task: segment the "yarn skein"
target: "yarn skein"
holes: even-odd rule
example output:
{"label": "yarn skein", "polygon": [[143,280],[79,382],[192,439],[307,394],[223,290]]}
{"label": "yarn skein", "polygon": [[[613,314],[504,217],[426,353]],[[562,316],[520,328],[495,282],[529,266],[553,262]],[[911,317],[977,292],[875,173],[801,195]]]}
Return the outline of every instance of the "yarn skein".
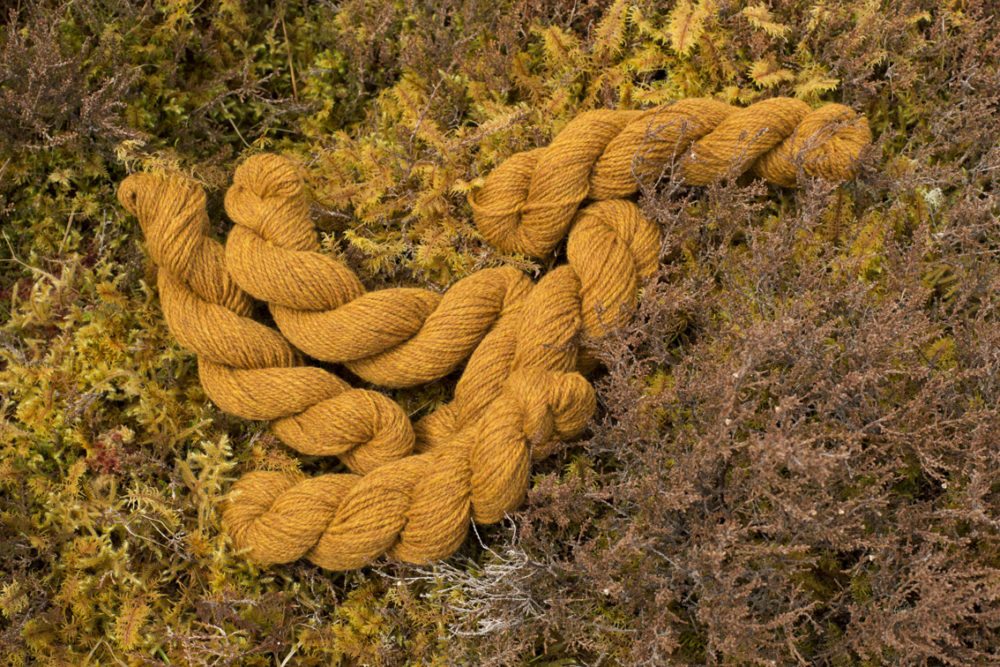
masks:
{"label": "yarn skein", "polygon": [[380,466],[364,475],[330,474],[310,478],[294,473],[259,471],[246,474],[235,483],[224,504],[223,522],[235,545],[255,561],[265,564],[289,562],[303,557],[328,570],[351,570],[367,565],[385,553],[405,562],[423,563],[447,557],[463,543],[471,520],[492,524],[520,504],[526,489],[533,451],[542,451],[555,439],[574,437],[586,426],[596,406],[593,389],[580,374],[525,370],[513,374],[476,425],[459,431],[432,450]]}
{"label": "yarn skein", "polygon": [[676,161],[677,175],[684,184],[700,186],[747,173],[782,187],[794,187],[804,178],[817,177],[832,181],[844,181],[854,177],[862,150],[872,141],[868,121],[847,107],[831,103],[813,110],[799,99],[776,97],[738,108],[713,99],[692,98],[642,111],[601,109],[581,113],[562,130],[548,146],[515,154],[494,169],[469,199],[479,231],[496,249],[538,257],[547,256],[564,236],[576,212],[584,201],[627,197],[638,191],[640,180],[656,176]]}
{"label": "yarn skein", "polygon": [[[227,263],[241,285],[262,298],[277,299],[269,304],[279,326],[298,347],[333,361],[337,350],[374,350],[378,344],[387,351],[346,365],[366,379],[390,386],[428,380],[447,372],[474,349],[455,391],[455,400],[431,414],[416,427],[420,447],[442,440],[478,418],[499,392],[512,367],[521,308],[533,285],[527,276],[513,268],[487,269],[457,282],[442,297],[429,291],[398,288],[366,293],[340,307],[324,311],[297,310],[287,306],[292,303],[318,302],[329,285],[352,284],[356,279],[351,269],[319,253],[301,179],[290,161],[276,154],[253,155],[237,168],[225,199],[228,211],[236,224],[226,240]],[[416,301],[436,305],[432,311],[408,307]],[[327,356],[315,346],[325,346],[334,352]],[[295,238],[309,239],[310,243],[294,242]],[[555,301],[542,306],[553,310]]]}
{"label": "yarn skein", "polygon": [[[547,147],[516,154],[499,166],[469,200],[480,232],[497,248],[537,256],[546,256],[563,237],[582,201],[624,198],[638,190],[637,175],[649,174],[678,157],[684,182],[701,186],[725,176],[749,171],[779,185],[794,186],[799,172],[839,181],[852,176],[861,148],[871,140],[867,122],[842,105],[827,105],[814,111],[799,99],[773,98],[741,109],[710,99],[690,99],[646,111],[598,110],[579,114]],[[503,313],[523,295],[527,278],[511,268],[485,269],[457,282],[443,297],[427,290],[400,288],[366,293],[356,275],[344,264],[320,253],[300,179],[291,163],[276,156],[260,154],[240,165],[225,199],[227,213],[236,224],[226,243],[226,263],[240,287],[269,305],[277,326],[289,341],[313,358],[342,364],[367,381],[386,387],[410,387],[442,377],[461,365]]]}
{"label": "yarn skein", "polygon": [[[871,138],[866,122],[844,106],[831,105],[812,111],[801,102],[779,98],[740,109],[709,100],[689,100],[647,111],[589,111],[571,122],[548,147],[517,154],[499,166],[470,200],[480,232],[501,250],[546,255],[569,231],[567,262],[535,283],[508,268],[476,273],[441,296],[422,290],[383,290],[367,294],[352,272],[319,252],[301,183],[291,163],[272,155],[252,157],[238,170],[225,204],[236,224],[224,251],[227,272],[187,267],[187,263],[221,265],[218,248],[195,238],[177,246],[176,256],[157,259],[154,248],[171,247],[170,239],[150,239],[151,254],[167,275],[160,285],[167,321],[181,342],[198,353],[203,385],[220,407],[266,414],[232,386],[237,373],[254,373],[251,390],[269,397],[281,372],[302,369],[288,340],[311,355],[340,361],[363,377],[388,386],[408,386],[441,376],[469,357],[453,401],[417,424],[416,454],[381,457],[377,465],[352,467],[359,473],[309,477],[265,470],[244,475],[233,487],[224,506],[224,523],[236,546],[261,563],[279,563],[305,557],[328,569],[354,569],[385,554],[417,564],[448,556],[464,541],[470,520],[490,524],[517,506],[525,494],[531,460],[545,455],[555,441],[578,436],[595,408],[594,391],[577,369],[584,339],[598,337],[626,320],[635,307],[640,283],[656,270],[659,232],[626,197],[637,191],[637,179],[675,163],[684,182],[698,186],[746,172],[788,187],[809,176],[840,180],[852,177],[861,151]],[[241,289],[268,303],[286,339],[248,319]],[[168,225],[143,225],[148,237],[164,233]],[[324,434],[333,439],[350,425],[338,422]],[[215,306],[244,327],[240,329],[204,304]],[[231,328],[217,337],[212,327],[222,323]],[[348,457],[370,449],[355,445]]]}
{"label": "yarn skein", "polygon": [[305,455],[338,455],[352,471],[363,472],[412,452],[415,438],[411,423],[399,405],[378,392],[351,388],[347,383],[321,368],[301,365],[301,357],[279,333],[249,318],[253,300],[235,284],[225,266],[223,246],[207,236],[208,222],[205,193],[194,182],[177,174],[131,174],[121,184],[116,195],[123,207],[139,219],[152,260],[158,267],[157,281],[163,313],[170,330],[180,344],[198,355],[199,377],[207,395],[224,411],[246,419],[273,420],[272,430],[279,439]]}
{"label": "yarn skein", "polygon": [[[641,283],[656,271],[660,246],[659,231],[630,200],[598,201],[578,212],[567,244],[568,263],[549,272],[503,316],[475,350],[456,389],[454,401],[440,411],[444,423],[425,428],[419,454],[388,463],[364,476],[332,474],[310,479],[297,474],[262,471],[247,474],[236,483],[226,500],[223,521],[235,544],[257,562],[280,563],[304,557],[325,568],[341,570],[364,566],[384,554],[409,562],[424,563],[450,555],[464,541],[470,522],[494,523],[519,505],[526,491],[531,459],[545,456],[555,440],[574,436],[584,427],[596,404],[591,386],[575,371],[582,340],[599,337],[624,322],[635,308]],[[276,237],[290,236],[277,221],[293,227],[304,222],[267,213],[286,209],[279,196],[260,212],[246,211],[249,225],[253,216],[267,217]],[[249,159],[263,190],[274,192],[263,166],[276,166],[284,158],[257,156]],[[299,197],[296,188],[281,187],[285,197]],[[287,169],[274,169],[276,180],[286,179]]]}
{"label": "yarn skein", "polygon": [[395,288],[366,293],[355,273],[344,264],[320,252],[302,182],[293,163],[277,155],[263,154],[252,157],[239,166],[225,198],[226,211],[235,224],[226,241],[226,264],[237,283],[250,294],[268,304],[277,326],[289,341],[312,358],[343,365],[364,380],[386,387],[408,387],[439,379],[457,368],[472,352],[506,309],[516,303],[530,287],[530,279],[514,268],[483,269],[457,282],[443,295],[425,289]]}

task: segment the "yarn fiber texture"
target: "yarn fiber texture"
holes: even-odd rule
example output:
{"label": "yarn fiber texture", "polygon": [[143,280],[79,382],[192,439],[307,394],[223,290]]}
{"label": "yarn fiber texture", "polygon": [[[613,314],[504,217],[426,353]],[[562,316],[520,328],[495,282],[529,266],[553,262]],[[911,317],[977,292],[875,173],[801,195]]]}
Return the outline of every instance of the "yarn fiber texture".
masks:
{"label": "yarn fiber texture", "polygon": [[530,282],[525,275],[513,268],[484,269],[454,284],[444,295],[426,289],[396,288],[367,293],[354,272],[343,263],[320,253],[316,232],[308,216],[308,202],[294,164],[276,155],[256,155],[238,167],[224,201],[228,216],[236,223],[226,242],[226,263],[237,283],[252,296],[268,303],[273,317],[286,338],[310,357],[343,365],[365,380],[385,387],[409,387],[441,378],[457,368],[473,351],[503,312],[522,297]]}
{"label": "yarn fiber texture", "polygon": [[117,192],[120,204],[139,219],[153,263],[158,267],[157,280],[162,309],[169,328],[180,344],[198,355],[199,377],[207,395],[224,411],[247,419],[273,420],[272,430],[279,439],[304,454],[340,457],[350,469],[362,472],[412,452],[415,439],[411,423],[399,405],[377,392],[351,388],[345,381],[320,368],[302,365],[302,356],[277,332],[249,318],[253,302],[234,282],[225,266],[223,246],[207,236],[208,222],[205,193],[194,182],[174,174],[134,174],[123,181]]}
{"label": "yarn fiber texture", "polygon": [[[361,567],[384,555],[419,564],[451,555],[465,539],[471,520],[492,524],[517,507],[526,493],[531,462],[584,429],[597,405],[593,389],[580,372],[587,366],[586,345],[626,322],[635,310],[641,287],[657,270],[660,232],[629,199],[641,181],[673,168],[685,184],[700,185],[748,174],[788,188],[811,176],[837,181],[853,178],[861,152],[871,139],[866,121],[844,106],[828,105],[815,110],[800,101],[777,97],[740,109],[712,100],[692,99],[645,111],[586,111],[568,124],[549,146],[514,155],[495,169],[469,199],[478,229],[498,250],[544,257],[567,235],[567,261],[535,282],[513,268],[486,269],[457,282],[443,295],[424,289],[397,288],[368,292],[348,266],[320,252],[302,179],[293,162],[276,155],[255,155],[238,167],[224,204],[234,224],[224,248],[208,236],[202,190],[179,176],[139,174],[128,177],[118,192],[123,205],[139,217],[154,262],[166,321],[180,343],[198,355],[200,377],[207,394],[223,410],[246,418],[272,420],[277,437],[303,453],[339,455],[353,472],[312,477],[282,472],[253,471],[236,482],[227,498],[222,519],[235,545],[257,562],[280,563],[305,558],[335,571]],[[303,356],[342,364],[365,380],[386,387],[407,387],[437,379],[465,364],[452,400],[413,426],[395,403],[379,393],[355,389],[325,370],[303,365]],[[281,333],[251,319],[253,299],[266,302]]]}
{"label": "yarn fiber texture", "polygon": [[[405,561],[423,563],[449,556],[465,539],[471,519],[482,524],[494,523],[518,506],[526,493],[531,460],[545,455],[557,440],[577,436],[597,407],[593,389],[577,369],[583,340],[602,335],[622,322],[635,307],[641,283],[657,269],[660,244],[659,230],[628,200],[594,202],[578,212],[567,246],[568,263],[549,272],[510,306],[472,354],[456,389],[454,400],[430,416],[431,425],[419,425],[418,455],[388,463],[363,476],[335,474],[312,478],[280,472],[255,472],[234,484],[223,519],[235,543],[257,561],[271,563],[306,558],[328,569],[350,569],[366,565],[385,553]],[[275,156],[256,156],[246,163],[274,164]]]}
{"label": "yarn fiber texture", "polygon": [[513,155],[495,169],[470,199],[476,225],[484,237],[499,250],[538,257],[547,256],[564,236],[582,201],[628,197],[637,191],[641,180],[658,176],[666,166],[674,165],[682,183],[699,186],[748,173],[783,187],[794,187],[804,177],[818,177],[835,182],[853,179],[861,151],[872,141],[868,121],[846,106],[831,103],[813,110],[801,100],[777,97],[739,108],[711,99],[692,98],[642,111],[620,110],[595,110],[580,114],[561,131],[549,146]]}
{"label": "yarn fiber texture", "polygon": [[[795,185],[800,174],[842,181],[852,177],[860,151],[871,139],[867,121],[845,106],[830,104],[813,111],[802,100],[774,98],[740,109],[712,99],[690,99],[645,111],[601,110],[585,112],[569,123],[548,147],[516,154],[499,166],[469,200],[480,232],[499,250],[542,257],[550,253],[564,235],[583,201],[627,198],[639,189],[637,176],[657,173],[676,159],[683,182],[698,185],[749,172],[781,186]],[[365,380],[384,387],[409,387],[435,380],[455,370],[527,287],[526,278],[513,268],[486,269],[459,281],[443,296],[424,289],[400,288],[368,293],[349,267],[321,253],[294,165],[275,156],[263,156],[240,165],[225,199],[226,212],[236,224],[226,242],[226,262],[237,283],[252,296],[268,303],[278,328],[289,341],[312,358],[343,365]]]}

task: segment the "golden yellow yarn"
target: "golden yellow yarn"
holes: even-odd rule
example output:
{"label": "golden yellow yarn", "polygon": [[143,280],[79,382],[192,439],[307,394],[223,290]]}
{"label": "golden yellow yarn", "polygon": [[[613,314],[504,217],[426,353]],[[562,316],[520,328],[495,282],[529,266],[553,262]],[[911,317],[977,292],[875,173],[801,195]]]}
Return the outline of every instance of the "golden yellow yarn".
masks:
{"label": "golden yellow yarn", "polygon": [[282,563],[304,557],[325,568],[337,570],[360,568],[386,552],[403,561],[422,563],[451,555],[464,541],[471,518],[482,523],[496,522],[520,503],[526,489],[532,448],[581,432],[595,408],[594,392],[579,373],[522,372],[513,374],[477,425],[460,431],[432,451],[413,456],[377,468],[365,475],[333,474],[312,478],[278,472],[252,472],[239,479],[229,495],[223,521],[235,544],[260,563]]}
{"label": "golden yellow yarn", "polygon": [[[641,283],[656,271],[660,242],[658,228],[642,216],[636,204],[622,199],[595,202],[578,212],[567,244],[568,264],[550,271],[537,284],[514,297],[471,356],[456,389],[454,401],[431,416],[421,431],[420,455],[389,463],[363,476],[331,475],[311,479],[276,471],[248,474],[234,485],[223,518],[235,543],[259,562],[283,562],[305,557],[329,569],[348,569],[365,565],[385,553],[410,562],[428,562],[451,554],[465,538],[470,518],[480,523],[495,523],[520,503],[526,490],[531,458],[544,455],[553,439],[574,436],[586,423],[595,406],[593,391],[576,369],[583,337],[597,337],[620,324],[635,308]],[[286,200],[302,196],[296,188],[268,182],[269,172],[281,183],[293,171],[276,156],[255,156],[243,165],[255,174],[257,191],[276,193],[262,210],[275,237],[290,238],[287,228],[308,225],[304,211],[298,210],[297,219],[285,214],[295,209]],[[452,295],[456,313],[473,312],[489,286]],[[255,224],[253,210],[246,212],[245,224]]]}
{"label": "golden yellow yarn", "polygon": [[[548,147],[515,155],[495,170],[470,200],[480,231],[498,248],[539,256],[547,254],[563,235],[582,201],[622,198],[637,191],[635,158],[641,156],[640,172],[651,173],[677,157],[684,180],[697,185],[749,169],[777,184],[794,185],[799,170],[837,180],[851,176],[860,150],[871,139],[866,122],[844,106],[829,105],[812,112],[805,102],[777,97],[742,109],[709,99],[692,99],[644,112],[607,110],[589,111],[574,119]],[[528,285],[524,275],[510,268],[483,270],[458,282],[443,297],[427,290],[403,288],[366,293],[356,275],[343,264],[321,253],[308,214],[308,205],[293,165],[273,155],[254,156],[238,168],[226,197],[226,211],[236,224],[225,246],[228,268],[246,292],[269,303],[274,319],[287,339],[312,358],[342,364],[367,381],[386,387],[406,387],[428,382],[450,373],[469,355],[504,310],[519,299]]]}
{"label": "golden yellow yarn", "polygon": [[485,269],[457,282],[443,296],[425,289],[397,288],[366,293],[356,275],[342,263],[320,253],[316,233],[308,216],[308,203],[294,165],[277,155],[256,155],[238,167],[225,199],[226,211],[236,224],[226,242],[226,261],[233,276],[248,293],[268,303],[273,317],[286,339],[308,355],[324,361],[341,363],[367,381],[387,387],[409,387],[446,376],[469,356],[507,306],[517,301],[530,286],[530,280],[515,268]]}
{"label": "golden yellow yarn", "polygon": [[[866,122],[838,104],[812,111],[802,102],[778,98],[738,110],[713,100],[687,100],[648,111],[586,112],[569,124],[548,147],[517,154],[496,169],[470,201],[482,234],[502,250],[544,255],[569,231],[566,263],[534,283],[512,268],[483,270],[457,283],[443,295],[407,287],[367,293],[348,267],[320,253],[301,179],[291,162],[274,155],[253,156],[237,169],[225,206],[235,225],[223,250],[205,235],[204,194],[180,177],[132,176],[121,185],[120,199],[141,221],[153,259],[161,268],[159,284],[166,320],[181,343],[197,353],[205,391],[222,409],[248,418],[275,419],[274,431],[293,447],[311,453],[340,453],[356,473],[311,477],[279,472],[251,472],[235,483],[224,508],[224,523],[236,546],[263,564],[306,558],[330,570],[358,568],[385,554],[410,562],[425,562],[450,555],[464,541],[470,522],[494,523],[522,502],[532,459],[543,456],[555,441],[578,435],[595,409],[595,395],[580,371],[583,343],[621,325],[634,310],[642,282],[656,272],[660,233],[626,197],[637,191],[637,176],[659,173],[665,165],[676,164],[684,181],[697,185],[748,171],[780,185],[794,185],[802,175],[849,179],[870,136]],[[364,379],[386,386],[409,386],[440,377],[466,362],[452,401],[412,427],[396,406],[379,394],[351,389],[324,370],[302,366],[290,343],[311,357],[342,363]],[[283,336],[251,320],[248,294],[267,302]]]}
{"label": "golden yellow yarn", "polygon": [[778,97],[739,108],[711,99],[687,99],[645,111],[599,110],[586,112],[573,119],[547,147],[515,154],[490,173],[483,186],[470,199],[477,227],[488,241],[502,251],[545,257],[563,237],[581,202],[626,197],[637,191],[640,178],[656,175],[676,160],[678,176],[689,185],[704,185],[748,172],[781,186],[793,187],[803,175],[841,182],[854,176],[861,150],[872,141],[867,121],[843,105],[829,104],[814,110],[800,100]]}
{"label": "golden yellow yarn", "polygon": [[162,308],[169,328],[181,344],[198,355],[200,379],[207,394],[222,410],[247,419],[275,420],[271,428],[283,442],[308,455],[338,455],[352,470],[363,472],[412,452],[415,437],[409,419],[397,404],[378,392],[354,389],[338,378],[319,368],[300,365],[299,355],[280,334],[248,317],[252,306],[249,297],[237,287],[225,268],[223,247],[207,236],[208,221],[204,192],[192,182],[177,175],[135,174],[123,181],[118,191],[119,202],[140,221],[152,259],[159,268],[157,279]]}

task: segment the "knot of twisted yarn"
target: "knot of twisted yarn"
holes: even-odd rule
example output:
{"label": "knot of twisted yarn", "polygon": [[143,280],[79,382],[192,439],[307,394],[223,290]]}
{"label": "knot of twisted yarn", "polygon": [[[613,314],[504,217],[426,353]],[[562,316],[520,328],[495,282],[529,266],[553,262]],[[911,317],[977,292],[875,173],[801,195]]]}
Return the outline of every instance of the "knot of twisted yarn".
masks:
{"label": "knot of twisted yarn", "polygon": [[249,318],[252,303],[249,296],[240,290],[225,267],[223,247],[207,235],[208,221],[203,190],[190,180],[176,174],[135,174],[124,180],[118,191],[119,202],[140,221],[153,262],[159,267],[157,279],[164,319],[179,342],[198,356],[200,380],[207,394],[222,410],[247,419],[275,420],[271,429],[285,443],[306,454],[340,456],[351,469],[363,472],[412,452],[415,436],[409,420],[398,404],[375,392],[352,389],[347,383],[319,368],[302,366],[297,353],[279,333]]}
{"label": "knot of twisted yarn", "polygon": [[[623,323],[634,309],[642,282],[655,272],[660,246],[659,231],[630,200],[598,201],[578,211],[568,240],[569,263],[548,273],[502,314],[471,355],[456,388],[454,400],[418,424],[420,454],[386,464],[365,476],[330,475],[314,478],[275,472],[252,472],[239,481],[228,498],[224,519],[234,543],[256,560],[270,564],[305,557],[328,569],[348,569],[364,566],[383,554],[418,564],[450,555],[464,541],[470,521],[494,523],[519,504],[526,490],[531,458],[545,455],[555,440],[577,434],[595,408],[592,387],[575,371],[584,339],[599,337]],[[286,206],[278,195],[270,205],[281,210]],[[284,196],[295,196],[293,188],[284,188]]]}
{"label": "knot of twisted yarn", "polygon": [[[347,266],[320,252],[302,181],[293,163],[274,155],[255,156],[242,164],[226,197],[226,210],[236,224],[226,243],[223,266],[198,214],[200,237],[173,220],[153,220],[172,211],[197,211],[199,206],[150,204],[143,230],[170,230],[171,238],[150,241],[152,255],[165,254],[160,286],[168,322],[180,340],[199,354],[206,391],[226,410],[273,415],[278,436],[306,451],[323,454],[327,441],[348,442],[347,461],[370,450],[381,432],[375,410],[350,412],[359,399],[335,376],[300,366],[292,344],[315,358],[342,363],[365,379],[387,386],[407,386],[438,378],[467,361],[452,401],[422,420],[405,436],[418,453],[397,458],[402,448],[352,467],[358,473],[312,477],[280,472],[252,472],[239,480],[225,501],[224,522],[236,545],[264,564],[306,557],[329,569],[354,569],[384,554],[419,564],[449,555],[464,541],[470,522],[493,523],[517,506],[524,496],[532,459],[545,455],[558,440],[578,436],[596,407],[593,389],[578,371],[586,362],[586,343],[625,323],[635,309],[642,283],[656,271],[660,244],[659,231],[627,197],[637,190],[636,176],[657,173],[674,160],[684,181],[695,186],[747,172],[781,185],[793,185],[802,177],[849,178],[870,135],[866,122],[837,104],[813,111],[800,101],[775,99],[740,110],[712,100],[691,100],[645,112],[596,111],[579,116],[546,148],[515,155],[496,170],[470,199],[482,234],[503,250],[545,255],[569,232],[566,262],[535,283],[510,268],[483,270],[455,284],[443,295],[413,288],[367,292]],[[293,415],[271,393],[284,382],[294,392],[336,384],[339,391],[322,402],[348,397],[319,422],[300,419],[315,405]],[[247,294],[267,302],[283,336],[249,319]],[[285,380],[283,373],[307,370],[329,375]],[[369,392],[370,401],[387,400]]]}
{"label": "knot of twisted yarn", "polygon": [[[634,203],[621,200],[600,201],[580,211],[568,249],[570,265],[553,271],[534,288],[527,276],[510,268],[483,270],[457,282],[442,296],[424,290],[392,289],[363,293],[356,275],[340,262],[320,253],[304,193],[304,182],[291,160],[267,153],[250,158],[238,168],[226,197],[227,210],[237,223],[226,241],[227,263],[240,285],[268,303],[281,330],[298,347],[317,357],[337,362],[392,345],[387,351],[344,363],[367,379],[395,387],[443,375],[472,351],[451,403],[418,424],[418,436],[429,444],[474,421],[495,396],[512,369],[527,366],[571,371],[575,366],[576,339],[581,332],[595,338],[621,322],[623,314],[633,309],[640,282],[656,269],[659,246],[659,230],[642,216]],[[432,311],[409,310],[411,304],[437,304]],[[343,305],[326,310],[310,310],[324,302]],[[412,337],[401,341],[393,332]]]}
{"label": "knot of twisted yarn", "polygon": [[641,286],[657,270],[660,245],[659,229],[642,215],[639,207],[630,201],[610,200],[591,204],[578,213],[569,237],[568,263],[547,273],[514,308],[505,313],[472,354],[456,387],[452,401],[416,424],[419,448],[430,449],[482,415],[511,374],[521,369],[541,369],[564,372],[582,369],[581,348],[588,339],[598,339],[624,324],[635,311]]}
{"label": "knot of twisted yarn", "polygon": [[465,539],[470,520],[491,524],[519,505],[526,491],[531,459],[553,439],[573,437],[585,427],[597,405],[592,387],[580,374],[524,370],[509,377],[502,391],[476,424],[453,435],[447,445],[379,467],[366,475],[333,474],[310,478],[296,474],[262,471],[245,474],[232,488],[223,511],[223,521],[235,544],[260,563],[282,563],[305,557],[325,568],[339,570],[359,568],[385,553],[407,562],[424,563],[451,555]]}
{"label": "knot of twisted yarn", "polygon": [[682,182],[697,186],[748,172],[780,186],[793,187],[802,176],[837,181],[853,178],[862,150],[872,141],[868,122],[848,107],[832,103],[813,110],[803,101],[787,98],[771,98],[740,109],[712,99],[688,99],[645,111],[595,110],[577,115],[546,147],[515,154],[490,173],[483,186],[469,198],[479,232],[499,250],[545,257],[564,236],[581,202],[626,197],[637,191],[641,177],[658,174],[675,160]]}
{"label": "knot of twisted yarn", "polygon": [[225,199],[226,211],[236,224],[226,242],[226,264],[239,285],[251,295],[268,303],[277,326],[288,340],[312,358],[342,364],[369,382],[388,387],[409,387],[445,376],[469,356],[504,311],[515,304],[531,285],[523,274],[511,268],[486,269],[457,282],[443,295],[424,289],[396,288],[366,293],[355,273],[341,262],[319,252],[319,242],[310,218],[302,180],[291,162],[277,154],[254,155],[238,167]]}

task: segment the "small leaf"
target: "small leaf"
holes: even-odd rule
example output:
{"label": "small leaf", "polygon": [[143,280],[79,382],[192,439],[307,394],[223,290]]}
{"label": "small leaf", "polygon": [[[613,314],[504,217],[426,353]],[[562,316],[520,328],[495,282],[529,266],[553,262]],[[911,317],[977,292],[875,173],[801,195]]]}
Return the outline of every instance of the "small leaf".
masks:
{"label": "small leaf", "polygon": [[0,613],[9,620],[28,607],[29,600],[22,588],[20,582],[14,581],[0,587]]}
{"label": "small leaf", "polygon": [[73,171],[69,168],[62,169],[56,169],[49,173],[48,180],[50,182],[66,186],[70,185],[73,178]]}
{"label": "small leaf", "polygon": [[139,642],[141,630],[150,613],[150,607],[146,603],[136,599],[132,599],[125,603],[120,614],[116,620],[114,632],[114,637],[119,646],[126,650],[134,648]]}
{"label": "small leaf", "polygon": [[797,83],[794,90],[796,97],[800,99],[807,99],[816,97],[821,94],[836,89],[840,83],[840,79],[828,76],[824,69],[818,68],[810,68],[800,72]]}
{"label": "small leaf", "polygon": [[780,66],[772,55],[771,56],[758,60],[751,65],[750,72],[751,79],[759,86],[765,88],[770,88],[778,85],[781,83],[795,79],[795,74],[791,71]]}
{"label": "small leaf", "polygon": [[580,53],[579,40],[573,35],[556,26],[550,26],[540,31],[543,41],[546,61],[555,69],[560,69],[573,66],[577,60]]}
{"label": "small leaf", "polygon": [[620,54],[628,19],[629,10],[625,0],[617,0],[607,11],[595,29],[593,40],[595,54],[601,56]]}
{"label": "small leaf", "polygon": [[707,4],[701,3],[694,5],[688,0],[681,0],[670,14],[668,20],[668,29],[671,45],[680,56],[687,56],[693,49],[704,30],[703,23],[708,14]]}
{"label": "small leaf", "polygon": [[631,71],[640,74],[656,71],[667,67],[664,56],[664,51],[661,47],[653,45],[648,45],[636,50],[633,55],[624,61],[624,65]]}
{"label": "small leaf", "polygon": [[784,24],[776,22],[771,14],[769,9],[763,4],[743,8],[742,13],[754,27],[762,30],[771,37],[778,38],[785,38],[792,28]]}

